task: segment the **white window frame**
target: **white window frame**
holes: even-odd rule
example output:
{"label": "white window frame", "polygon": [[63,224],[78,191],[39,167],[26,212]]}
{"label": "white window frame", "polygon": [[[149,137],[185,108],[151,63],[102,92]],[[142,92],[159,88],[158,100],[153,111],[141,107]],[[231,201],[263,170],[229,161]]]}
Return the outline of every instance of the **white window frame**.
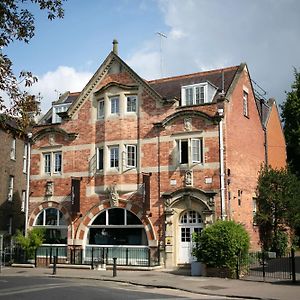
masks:
{"label": "white window frame", "polygon": [[248,92],[244,90],[243,91],[243,113],[245,117],[249,117],[249,101]]}
{"label": "white window frame", "polygon": [[57,123],[61,123],[61,117],[57,114],[59,113],[67,111],[71,103],[63,103],[61,104],[53,105],[52,110],[52,123],[56,124]]}
{"label": "white window frame", "polygon": [[10,200],[10,203],[13,199],[14,185],[14,176],[9,176],[8,194],[7,198],[9,202]]}
{"label": "white window frame", "polygon": [[[54,151],[56,152],[51,152],[43,153],[43,160],[44,174],[50,175],[58,175],[62,174],[62,169],[63,161],[62,152],[60,151]],[[57,157],[61,157],[60,158],[58,162]],[[47,156],[50,159],[46,159]]]}
{"label": "white window frame", "polygon": [[[109,147],[109,168],[112,169],[118,169],[120,165],[120,154],[119,145],[113,145]],[[112,163],[113,161],[113,165]]]}
{"label": "white window frame", "polygon": [[[136,95],[127,95],[126,98],[126,112],[129,113],[135,113],[137,112],[138,98]],[[128,102],[130,102],[130,105],[128,105]],[[134,102],[131,101],[135,100],[134,101]],[[134,105],[134,110],[133,108]]]}
{"label": "white window frame", "polygon": [[[128,144],[127,146],[126,144],[126,167],[129,168],[136,168],[137,164],[137,149],[136,145],[132,144]],[[131,152],[133,155],[133,157],[130,156]]]}
{"label": "white window frame", "polygon": [[104,99],[100,99],[98,102],[97,109],[97,118],[99,119],[103,119],[105,116],[105,101]]}
{"label": "white window frame", "polygon": [[113,115],[119,114],[120,110],[120,100],[119,96],[113,96],[115,97],[110,97],[110,113]]}
{"label": "white window frame", "polygon": [[[96,170],[98,171],[102,171],[104,168],[104,148],[102,147],[97,147],[96,150]],[[100,155],[99,153],[101,149],[102,151],[102,168],[100,168]]]}
{"label": "white window frame", "polygon": [[[204,152],[203,142],[203,138],[188,138],[186,139],[179,139],[177,142],[178,151],[179,155],[178,156],[178,161],[180,165],[193,164],[203,164],[204,162],[203,152]],[[188,162],[186,163],[182,163],[182,149],[181,151],[182,145],[181,147],[183,141],[188,143],[188,150],[187,156],[188,154]],[[194,148],[195,143],[197,146],[196,152],[195,151],[195,146]],[[195,160],[195,155],[197,155],[197,157]]]}
{"label": "white window frame", "polygon": [[11,160],[16,160],[16,138],[13,138],[11,143],[11,147],[10,156]]}
{"label": "white window frame", "polygon": [[24,143],[23,158],[23,173],[26,174],[27,172],[27,158],[28,148],[28,144],[26,143]]}
{"label": "white window frame", "polygon": [[[181,106],[198,105],[208,103],[208,93],[207,89],[208,87],[208,83],[202,83],[200,84],[190,85],[186,86],[182,86],[181,99]],[[198,96],[203,95],[203,97],[197,97],[198,94]]]}

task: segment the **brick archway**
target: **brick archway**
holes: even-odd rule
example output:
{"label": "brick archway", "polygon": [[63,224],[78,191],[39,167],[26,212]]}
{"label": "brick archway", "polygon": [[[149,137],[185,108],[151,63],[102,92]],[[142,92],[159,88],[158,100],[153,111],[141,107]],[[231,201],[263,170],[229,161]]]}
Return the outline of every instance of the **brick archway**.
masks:
{"label": "brick archway", "polygon": [[36,218],[39,214],[39,213],[45,209],[50,208],[55,208],[62,212],[67,223],[69,226],[71,223],[71,217],[68,211],[62,204],[52,201],[42,202],[38,207],[36,207],[30,215],[28,222],[29,227],[32,227]]}
{"label": "brick archway", "polygon": [[[102,211],[106,209],[113,208],[110,203],[110,201],[106,200],[101,204],[92,208],[86,213],[77,229],[75,237],[76,240],[81,240],[83,241],[88,231],[88,226],[95,217],[99,215]],[[153,227],[152,223],[148,217],[143,217],[143,209],[137,205],[127,202],[121,200],[123,199],[119,199],[119,206],[114,208],[123,208],[135,214],[141,221],[144,226],[145,231],[147,236],[148,242],[151,241],[156,240],[156,236]]]}

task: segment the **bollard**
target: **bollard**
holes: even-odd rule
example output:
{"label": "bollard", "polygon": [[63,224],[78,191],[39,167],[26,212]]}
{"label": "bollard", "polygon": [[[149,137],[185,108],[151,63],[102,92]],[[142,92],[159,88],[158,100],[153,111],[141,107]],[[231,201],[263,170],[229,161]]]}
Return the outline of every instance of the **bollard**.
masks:
{"label": "bollard", "polygon": [[115,256],[113,259],[113,277],[116,277],[117,275],[117,259]]}
{"label": "bollard", "polygon": [[54,259],[53,264],[53,275],[57,274],[56,273],[56,269],[57,257],[55,256],[52,258]]}

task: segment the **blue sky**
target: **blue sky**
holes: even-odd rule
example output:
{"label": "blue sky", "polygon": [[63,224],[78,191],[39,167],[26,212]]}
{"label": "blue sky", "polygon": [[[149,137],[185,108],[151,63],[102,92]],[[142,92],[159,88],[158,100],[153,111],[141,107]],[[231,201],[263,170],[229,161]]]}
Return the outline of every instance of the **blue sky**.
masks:
{"label": "blue sky", "polygon": [[[34,8],[36,20],[36,34],[29,44],[16,42],[3,51],[13,59],[15,71],[29,70],[39,77],[39,81],[31,90],[36,93],[40,92],[42,96],[42,106],[43,112],[48,109],[59,93],[67,90],[80,91],[112,49],[112,39],[117,38],[119,42],[119,54],[138,74],[147,79],[154,79],[162,76],[171,76],[236,65],[246,61],[252,78],[268,92],[267,97],[275,97],[279,104],[285,99],[284,91],[289,90],[293,79],[293,67],[300,69],[300,1],[296,0],[125,0],[68,0],[65,4],[65,18],[61,20],[48,21],[44,13]],[[168,36],[162,40],[162,73],[160,62],[160,39],[156,32],[162,32]]]}

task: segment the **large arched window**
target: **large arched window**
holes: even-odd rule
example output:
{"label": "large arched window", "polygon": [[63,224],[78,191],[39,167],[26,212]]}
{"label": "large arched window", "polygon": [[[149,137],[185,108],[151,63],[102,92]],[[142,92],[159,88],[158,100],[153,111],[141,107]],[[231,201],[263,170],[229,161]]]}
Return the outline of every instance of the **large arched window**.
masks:
{"label": "large arched window", "polygon": [[40,212],[40,213],[37,217],[34,224],[35,227],[40,227],[45,229],[45,239],[44,244],[67,244],[67,223],[63,214],[61,211],[55,208],[47,208]]}
{"label": "large arched window", "polygon": [[146,245],[148,244],[146,235],[144,227],[140,219],[136,215],[129,211],[125,209],[119,208],[112,208],[104,211],[97,216],[93,222],[89,227],[89,232],[88,243],[91,245]]}

